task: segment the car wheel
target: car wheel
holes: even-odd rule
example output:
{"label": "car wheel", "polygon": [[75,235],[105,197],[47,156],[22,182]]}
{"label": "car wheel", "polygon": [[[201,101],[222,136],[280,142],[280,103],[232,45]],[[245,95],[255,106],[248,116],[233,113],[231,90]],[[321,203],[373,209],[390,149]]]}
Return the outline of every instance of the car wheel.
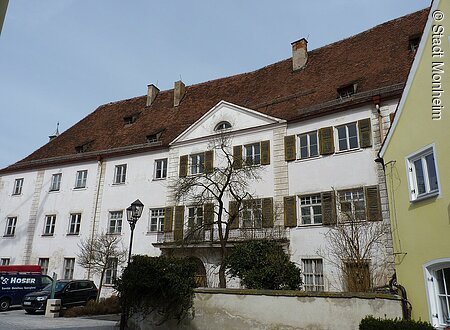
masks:
{"label": "car wheel", "polygon": [[0,311],[6,311],[8,310],[10,306],[10,302],[9,298],[4,298],[0,300]]}
{"label": "car wheel", "polygon": [[29,314],[34,314],[35,312],[35,310],[29,309],[25,309],[25,312]]}

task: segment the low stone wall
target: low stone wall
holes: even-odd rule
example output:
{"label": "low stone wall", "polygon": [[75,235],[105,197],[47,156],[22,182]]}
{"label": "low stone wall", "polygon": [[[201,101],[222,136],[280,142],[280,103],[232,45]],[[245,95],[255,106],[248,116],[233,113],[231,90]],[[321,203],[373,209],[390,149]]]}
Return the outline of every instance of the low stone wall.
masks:
{"label": "low stone wall", "polygon": [[[174,328],[183,329],[273,329],[344,330],[358,329],[361,319],[368,315],[379,317],[393,318],[402,316],[401,299],[396,296],[377,294],[327,293],[310,293],[294,291],[245,290],[240,289],[196,289],[194,302],[195,316],[193,320],[186,320],[180,324],[171,323],[157,328],[164,329]],[[152,329],[144,320],[137,328],[144,329]]]}

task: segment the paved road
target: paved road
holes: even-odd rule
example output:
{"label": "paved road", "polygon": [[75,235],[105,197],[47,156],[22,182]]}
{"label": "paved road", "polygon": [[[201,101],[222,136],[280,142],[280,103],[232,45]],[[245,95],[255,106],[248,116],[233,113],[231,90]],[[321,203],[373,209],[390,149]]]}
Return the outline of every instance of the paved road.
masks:
{"label": "paved road", "polygon": [[62,318],[64,317],[56,318],[47,318],[42,314],[30,315],[25,313],[25,311],[21,309],[14,309],[9,311],[0,313],[0,330],[16,330],[39,329],[41,330],[46,329],[62,329],[66,330],[81,329],[103,330],[110,329],[119,329],[117,321],[113,320],[104,320],[112,318],[108,317],[102,319],[84,318]]}

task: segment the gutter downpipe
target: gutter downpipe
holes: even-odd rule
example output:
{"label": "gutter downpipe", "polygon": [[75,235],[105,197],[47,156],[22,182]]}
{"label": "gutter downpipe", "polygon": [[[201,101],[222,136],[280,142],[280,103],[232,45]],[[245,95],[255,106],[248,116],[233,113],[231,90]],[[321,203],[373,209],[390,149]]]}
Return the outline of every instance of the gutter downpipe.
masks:
{"label": "gutter downpipe", "polygon": [[394,292],[398,294],[399,293],[401,297],[402,305],[402,313],[403,319],[407,320],[411,320],[411,314],[412,306],[408,300],[407,297],[407,293],[405,288],[401,285],[397,283],[396,273],[394,273],[394,274],[389,282],[389,288]]}

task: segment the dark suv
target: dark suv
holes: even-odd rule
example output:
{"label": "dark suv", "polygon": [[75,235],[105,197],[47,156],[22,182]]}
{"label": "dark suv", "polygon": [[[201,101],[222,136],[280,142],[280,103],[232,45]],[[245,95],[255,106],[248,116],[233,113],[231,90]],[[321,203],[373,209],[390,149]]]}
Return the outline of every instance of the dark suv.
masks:
{"label": "dark suv", "polygon": [[[62,307],[68,307],[84,305],[90,300],[95,300],[97,296],[98,291],[94,283],[89,280],[58,280],[55,284],[55,292],[54,299],[61,299],[61,303]],[[51,283],[40,291],[38,291],[25,295],[22,305],[26,312],[31,314],[37,311],[45,311],[47,301],[50,297],[51,291]]]}

